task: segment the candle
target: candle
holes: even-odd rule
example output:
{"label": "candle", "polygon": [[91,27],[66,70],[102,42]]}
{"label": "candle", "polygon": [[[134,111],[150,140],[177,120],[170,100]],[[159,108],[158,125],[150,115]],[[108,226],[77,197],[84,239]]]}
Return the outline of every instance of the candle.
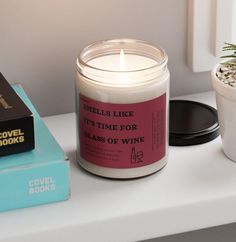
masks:
{"label": "candle", "polygon": [[77,60],[76,104],[78,135],[78,153],[77,158],[79,163],[82,167],[90,172],[101,176],[113,178],[131,178],[143,176],[156,172],[160,169],[167,163],[168,149],[168,126],[167,122],[168,118],[169,82],[169,72],[167,68],[167,57],[165,53],[161,48],[150,45],[142,41],[124,39],[99,42],[91,45],[84,49]]}
{"label": "candle", "polygon": [[[119,54],[108,55],[100,57],[95,58],[87,62],[88,65],[93,66],[100,69],[105,69],[109,71],[134,71],[138,69],[144,69],[148,68],[157,64],[157,62],[152,59],[142,56],[130,54],[125,54],[123,49],[121,49]],[[111,79],[106,80],[113,83],[115,81]],[[128,80],[131,81],[138,81],[134,79],[135,80]]]}

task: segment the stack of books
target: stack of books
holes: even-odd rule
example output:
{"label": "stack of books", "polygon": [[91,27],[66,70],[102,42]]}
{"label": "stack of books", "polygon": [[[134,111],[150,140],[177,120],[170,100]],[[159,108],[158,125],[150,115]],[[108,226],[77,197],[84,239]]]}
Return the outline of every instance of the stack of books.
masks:
{"label": "stack of books", "polygon": [[[0,88],[0,182],[1,186],[0,199],[0,211],[4,211],[60,201],[68,199],[70,194],[69,183],[69,172],[70,174],[69,162],[66,158],[64,153],[42,120],[34,107],[21,86],[15,84],[11,87],[0,74],[0,87],[5,86],[6,89]],[[9,86],[13,89],[9,92]]]}

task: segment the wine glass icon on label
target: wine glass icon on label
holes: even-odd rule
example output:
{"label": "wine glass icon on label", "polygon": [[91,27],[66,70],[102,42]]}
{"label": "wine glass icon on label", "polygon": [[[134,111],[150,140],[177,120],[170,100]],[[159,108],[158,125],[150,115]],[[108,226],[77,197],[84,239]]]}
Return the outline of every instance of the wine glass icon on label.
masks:
{"label": "wine glass icon on label", "polygon": [[144,157],[143,151],[136,151],[135,147],[132,147],[131,154],[131,163],[138,163],[143,162],[143,155]]}

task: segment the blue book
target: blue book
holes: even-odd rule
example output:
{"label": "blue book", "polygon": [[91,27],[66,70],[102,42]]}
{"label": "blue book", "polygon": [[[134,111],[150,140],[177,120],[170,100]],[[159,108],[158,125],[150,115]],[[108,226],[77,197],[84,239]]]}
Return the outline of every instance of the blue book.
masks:
{"label": "blue book", "polygon": [[13,85],[14,90],[23,101],[29,108],[33,114],[34,118],[35,136],[35,149],[27,152],[0,157],[0,211],[3,211],[49,203],[60,201],[68,199],[70,194],[69,183],[69,174],[70,170],[69,165],[69,161],[67,160],[63,151],[54,138],[42,120],[27,96],[22,88],[18,85]]}

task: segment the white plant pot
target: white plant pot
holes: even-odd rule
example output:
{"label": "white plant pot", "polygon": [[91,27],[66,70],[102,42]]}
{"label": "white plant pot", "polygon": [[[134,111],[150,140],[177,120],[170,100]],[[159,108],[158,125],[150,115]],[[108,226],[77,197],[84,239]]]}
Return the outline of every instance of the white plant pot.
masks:
{"label": "white plant pot", "polygon": [[220,126],[220,132],[223,145],[223,149],[226,156],[231,159],[231,160],[236,161],[236,88],[233,88],[228,85],[225,84],[221,81],[220,81],[216,75],[217,70],[219,69],[220,65],[218,64],[212,71],[211,75],[212,77],[212,82],[216,95],[216,101],[218,113],[219,122]]}

